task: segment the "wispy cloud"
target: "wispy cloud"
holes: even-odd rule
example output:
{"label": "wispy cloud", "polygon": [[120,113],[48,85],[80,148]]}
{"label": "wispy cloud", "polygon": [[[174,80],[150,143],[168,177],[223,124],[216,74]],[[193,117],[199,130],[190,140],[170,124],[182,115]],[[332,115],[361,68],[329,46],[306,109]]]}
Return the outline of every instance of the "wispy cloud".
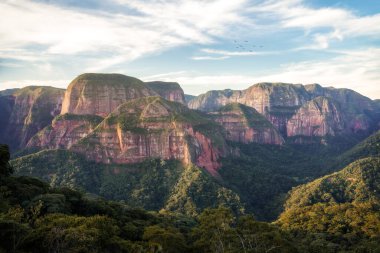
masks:
{"label": "wispy cloud", "polygon": [[218,57],[210,56],[195,56],[190,58],[193,60],[224,60],[230,58],[230,56],[222,56]]}
{"label": "wispy cloud", "polygon": [[195,0],[169,1],[115,1],[119,4],[137,10],[138,15],[125,13],[111,14],[99,11],[95,12],[81,12],[77,9],[68,9],[48,4],[22,0],[15,1],[4,1],[0,3],[1,14],[3,22],[0,23],[0,48],[10,50],[29,49],[28,55],[12,54],[0,49],[0,58],[22,60],[37,60],[41,54],[48,59],[58,57],[62,55],[80,55],[84,59],[87,55],[96,54],[98,59],[96,64],[84,67],[91,70],[101,70],[119,63],[126,62],[154,53],[160,52],[177,46],[195,43],[203,44],[212,42],[216,36],[220,36],[229,31],[229,27],[244,20],[239,14],[244,7],[245,0],[230,1],[224,0],[199,1]]}
{"label": "wispy cloud", "polygon": [[[276,74],[248,75],[235,74],[213,75],[209,75],[202,73],[187,72],[169,74],[162,77],[165,80],[176,81],[183,85],[186,92],[193,94],[197,94],[212,89],[224,89],[233,87],[235,89],[244,89],[257,82],[278,82],[301,83],[305,84],[312,83],[319,83],[326,86],[332,86],[340,88],[351,88],[371,98],[380,98],[380,87],[379,83],[380,77],[380,58],[377,56],[380,55],[380,48],[371,48],[371,49],[352,51],[336,51],[339,55],[329,60],[316,60],[290,63],[284,65],[279,69],[270,71]],[[199,90],[200,86],[204,90]]]}
{"label": "wispy cloud", "polygon": [[[276,23],[282,28],[298,28],[306,30],[306,35],[310,35],[314,40],[315,44],[312,48],[317,48],[324,49],[329,47],[330,41],[337,40],[341,41],[345,38],[368,36],[380,37],[380,14],[369,15],[365,16],[359,16],[347,9],[330,7],[320,8],[313,8],[308,6],[304,0],[291,0],[275,1],[269,0],[257,6],[250,8],[250,11],[259,15],[265,15],[271,18],[271,22]],[[323,33],[319,32],[319,29],[329,29]]]}

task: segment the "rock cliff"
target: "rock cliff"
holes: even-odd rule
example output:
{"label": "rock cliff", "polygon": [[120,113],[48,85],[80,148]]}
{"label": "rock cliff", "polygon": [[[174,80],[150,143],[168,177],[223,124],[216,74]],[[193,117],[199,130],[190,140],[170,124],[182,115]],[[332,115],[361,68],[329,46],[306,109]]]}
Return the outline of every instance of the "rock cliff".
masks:
{"label": "rock cliff", "polygon": [[57,116],[53,121],[52,124],[46,127],[37,134],[28,142],[27,147],[32,148],[34,147],[44,149],[69,149],[73,145],[86,136],[95,129],[95,128],[103,119],[102,117],[94,115],[83,115],[65,114]]}
{"label": "rock cliff", "polygon": [[223,107],[216,112],[209,113],[215,121],[223,126],[227,133],[226,138],[231,141],[246,143],[256,142],[256,143],[280,145],[284,143],[284,139],[274,126],[262,115],[253,108],[237,103],[232,103]]}
{"label": "rock cliff", "polygon": [[66,92],[62,106],[62,114],[95,115],[105,117],[119,106],[129,100],[147,96],[157,96],[158,94],[149,88],[140,80],[135,78],[119,74],[101,74],[87,73],[79,76],[70,83]]}
{"label": "rock cliff", "polygon": [[204,168],[214,175],[217,175],[217,170],[220,166],[218,159],[221,155],[225,153],[226,147],[220,128],[217,124],[209,120],[198,112],[190,110],[182,104],[168,101],[160,97],[147,97],[129,101],[120,106],[103,121],[95,130],[72,147],[73,150],[85,154],[88,159],[104,163],[133,163],[140,162],[147,158],[158,157],[165,159],[177,159],[182,161],[186,164],[192,162]]}
{"label": "rock cliff", "polygon": [[289,119],[287,125],[287,136],[323,136],[330,135],[334,136],[344,130],[344,124],[341,111],[339,108],[339,106],[330,99],[325,97],[318,97],[306,103],[300,108],[297,110],[296,114]]}
{"label": "rock cliff", "polygon": [[149,88],[153,90],[159,95],[167,100],[180,103],[182,104],[186,104],[184,92],[179,84],[175,82],[167,82],[156,81],[152,82],[145,82],[145,83]]}
{"label": "rock cliff", "polygon": [[8,123],[4,132],[4,141],[10,145],[12,149],[16,149],[24,147],[32,136],[51,123],[52,119],[60,113],[64,91],[63,89],[54,88],[52,87],[30,86],[16,91],[12,96],[14,101]]}

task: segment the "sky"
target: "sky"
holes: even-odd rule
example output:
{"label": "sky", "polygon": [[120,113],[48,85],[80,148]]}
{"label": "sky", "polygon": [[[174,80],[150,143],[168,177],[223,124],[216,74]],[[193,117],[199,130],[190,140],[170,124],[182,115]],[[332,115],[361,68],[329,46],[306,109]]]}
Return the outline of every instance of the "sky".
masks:
{"label": "sky", "polygon": [[136,77],[144,81],[177,81],[187,94],[197,95],[212,89],[244,89],[258,82],[318,83],[324,86],[353,89],[373,99],[380,99],[380,1],[374,0],[175,0],[1,0],[0,8],[0,90],[31,85],[46,85],[66,88],[72,79],[82,73],[94,72],[101,73],[119,73]]}

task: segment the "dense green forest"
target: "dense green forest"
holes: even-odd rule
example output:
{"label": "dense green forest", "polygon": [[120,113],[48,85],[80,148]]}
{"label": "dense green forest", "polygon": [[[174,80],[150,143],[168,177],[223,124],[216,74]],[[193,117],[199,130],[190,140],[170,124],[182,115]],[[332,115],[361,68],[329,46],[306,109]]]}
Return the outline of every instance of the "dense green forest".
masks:
{"label": "dense green forest", "polygon": [[[63,175],[67,183],[66,187],[54,187],[35,178],[24,176],[12,177],[13,169],[9,162],[8,146],[2,145],[0,149],[1,154],[0,169],[1,173],[0,204],[0,231],[1,235],[0,252],[380,252],[379,182],[380,162],[379,158],[367,158],[353,163],[341,171],[293,189],[287,199],[285,211],[276,222],[270,223],[257,221],[255,217],[232,209],[222,204],[213,208],[204,208],[201,214],[185,215],[165,209],[158,211],[146,211],[136,207],[125,201],[108,201],[94,194],[86,194],[84,191],[88,185],[82,184],[82,190],[71,190],[70,173]],[[161,174],[175,169],[178,164],[174,161],[152,160],[140,165],[163,171],[153,175],[158,181],[162,180]],[[192,181],[192,173],[182,171],[179,165],[180,177]],[[96,173],[92,174],[86,175],[97,178]],[[177,188],[177,195],[184,190]],[[119,194],[116,188],[112,193]],[[158,200],[164,196],[155,196]],[[154,180],[145,182],[153,184]],[[44,171],[48,176],[50,171]],[[58,170],[53,173],[63,173]]]}

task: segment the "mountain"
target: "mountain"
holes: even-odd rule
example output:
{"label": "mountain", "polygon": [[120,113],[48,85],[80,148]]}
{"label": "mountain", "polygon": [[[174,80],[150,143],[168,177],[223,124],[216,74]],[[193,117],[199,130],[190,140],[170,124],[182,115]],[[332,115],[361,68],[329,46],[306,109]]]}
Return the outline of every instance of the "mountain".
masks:
{"label": "mountain", "polygon": [[17,88],[13,88],[15,89],[11,89],[1,90],[0,92],[0,96],[8,96],[12,95],[20,89]]}
{"label": "mountain", "polygon": [[294,115],[288,120],[286,128],[287,128],[287,136],[322,136],[331,135],[333,136],[342,131],[344,127],[342,116],[339,106],[332,100],[326,97],[318,97],[307,102],[298,109],[296,111]]}
{"label": "mountain", "polygon": [[227,133],[226,139],[236,142],[248,143],[253,142],[267,144],[273,144],[280,145],[284,143],[284,139],[274,126],[266,118],[251,107],[236,103],[231,103],[221,108],[216,112],[210,112],[209,114],[213,120],[221,124]]}
{"label": "mountain", "polygon": [[377,127],[377,122],[379,122],[378,108],[375,102],[349,89],[337,89],[329,87],[325,88],[317,84],[307,85],[279,83],[258,83],[245,90],[238,91],[234,90],[210,91],[193,99],[188,102],[189,108],[205,111],[214,111],[229,103],[240,103],[253,108],[263,115],[279,130],[283,137],[303,136],[307,137],[354,133],[361,132],[370,132]]}
{"label": "mountain", "polygon": [[278,222],[283,228],[293,231],[303,231],[311,233],[326,233],[334,237],[339,237],[343,235],[347,238],[355,238],[351,244],[357,244],[362,240],[380,236],[380,159],[377,157],[370,158],[366,158],[353,162],[341,171],[325,176],[307,184],[299,186],[291,191],[285,203],[285,211],[281,215]]}
{"label": "mountain", "polygon": [[189,101],[195,98],[196,98],[196,96],[188,94],[184,94],[185,98],[185,101],[187,105]]}
{"label": "mountain", "polygon": [[198,112],[190,110],[183,105],[175,102],[168,101],[160,97],[145,97],[147,98],[135,99],[121,105],[112,113],[89,135],[72,147],[73,150],[85,154],[87,158],[93,160],[104,163],[136,163],[152,157],[159,157],[163,159],[177,159],[182,161],[186,164],[194,163],[208,170],[211,174],[216,175],[217,169],[221,166],[218,162],[219,157],[225,153],[226,148],[223,136],[217,124],[208,119]]}
{"label": "mountain", "polygon": [[146,86],[143,82],[136,78],[118,74],[103,74],[87,73],[79,76],[70,83],[68,87],[63,101],[61,114],[63,114],[94,115],[105,117],[120,105],[129,100],[147,96],[157,96],[158,94]]}
{"label": "mountain", "polygon": [[6,97],[0,97],[0,100],[6,101],[7,106],[0,109],[5,116],[5,118],[9,118],[7,123],[3,125],[1,136],[3,136],[3,142],[10,144],[11,148],[14,150],[24,147],[31,137],[48,125],[49,125],[54,117],[60,113],[61,109],[64,90],[56,88],[36,86],[29,86],[16,91],[13,95]]}
{"label": "mountain", "polygon": [[174,82],[168,82],[155,81],[151,82],[145,82],[145,83],[148,87],[156,92],[162,97],[167,100],[176,102],[184,104],[186,104],[185,94],[184,93],[181,87],[178,83]]}

